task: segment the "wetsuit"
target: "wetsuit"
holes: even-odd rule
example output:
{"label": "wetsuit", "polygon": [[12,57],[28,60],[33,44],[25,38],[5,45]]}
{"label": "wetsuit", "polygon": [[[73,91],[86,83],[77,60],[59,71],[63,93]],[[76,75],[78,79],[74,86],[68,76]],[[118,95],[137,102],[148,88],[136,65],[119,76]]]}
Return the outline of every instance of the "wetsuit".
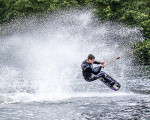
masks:
{"label": "wetsuit", "polygon": [[[102,67],[101,66],[97,67],[94,67],[93,69],[93,65],[89,63],[88,64],[86,60],[84,61],[83,61],[81,65],[82,71],[83,76],[86,81],[90,82],[100,78],[101,77],[105,78],[103,77],[105,77],[105,73],[102,71],[101,70]],[[100,62],[96,61],[92,64],[100,64]]]}

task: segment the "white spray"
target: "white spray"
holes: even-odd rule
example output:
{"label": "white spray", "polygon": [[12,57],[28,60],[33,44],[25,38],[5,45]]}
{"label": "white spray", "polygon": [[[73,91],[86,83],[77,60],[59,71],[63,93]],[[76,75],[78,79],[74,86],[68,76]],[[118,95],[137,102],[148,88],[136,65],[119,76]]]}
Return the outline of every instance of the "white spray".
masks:
{"label": "white spray", "polygon": [[[130,50],[128,45],[131,41],[135,41],[142,40],[142,36],[136,28],[131,29],[123,26],[122,24],[108,22],[102,23],[98,20],[94,16],[91,10],[85,11],[74,10],[72,11],[62,12],[47,16],[41,20],[39,20],[36,18],[27,19],[12,23],[7,26],[7,30],[5,29],[3,33],[3,37],[1,37],[0,50],[1,63],[0,64],[0,93],[6,95],[13,94],[12,98],[16,101],[49,100],[63,99],[72,96],[76,92],[95,92],[104,91],[102,87],[96,86],[98,84],[103,84],[99,82],[86,83],[82,77],[80,65],[86,58],[89,53],[94,54],[99,61],[110,59],[117,57]],[[106,73],[107,72],[117,79],[122,80],[123,75],[122,74],[126,69],[126,64],[131,64],[131,59],[123,59],[118,62],[111,65],[111,67],[105,69]]]}

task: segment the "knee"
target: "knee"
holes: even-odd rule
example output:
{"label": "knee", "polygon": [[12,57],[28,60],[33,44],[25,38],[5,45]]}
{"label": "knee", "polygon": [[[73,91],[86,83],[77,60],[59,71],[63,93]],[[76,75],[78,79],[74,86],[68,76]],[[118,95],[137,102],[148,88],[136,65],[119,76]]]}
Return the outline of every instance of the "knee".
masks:
{"label": "knee", "polygon": [[98,73],[100,74],[97,76],[102,77],[104,78],[105,76],[105,72],[100,72],[102,73]]}
{"label": "knee", "polygon": [[102,72],[101,77],[103,77],[104,79],[105,75],[104,72],[103,74]]}

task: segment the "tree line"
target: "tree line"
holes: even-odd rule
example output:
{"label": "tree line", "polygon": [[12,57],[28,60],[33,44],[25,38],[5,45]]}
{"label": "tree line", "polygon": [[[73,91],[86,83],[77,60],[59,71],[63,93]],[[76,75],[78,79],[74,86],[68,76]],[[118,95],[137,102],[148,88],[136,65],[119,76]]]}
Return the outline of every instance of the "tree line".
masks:
{"label": "tree line", "polygon": [[[57,10],[63,9],[76,8],[87,7],[91,7],[91,5],[94,9],[95,14],[99,16],[101,20],[106,20],[117,21],[122,22],[130,26],[136,26],[142,28],[141,32],[142,32],[145,39],[145,41],[143,42],[139,42],[138,44],[134,44],[134,47],[137,48],[142,46],[145,45],[150,42],[150,0],[0,0],[0,22],[1,26],[4,23],[11,21],[12,19],[16,19],[22,17],[24,18],[32,16],[36,14],[40,16]],[[150,46],[145,47],[147,48],[142,49],[136,53],[139,58],[140,58],[138,62],[146,64],[150,64]]]}

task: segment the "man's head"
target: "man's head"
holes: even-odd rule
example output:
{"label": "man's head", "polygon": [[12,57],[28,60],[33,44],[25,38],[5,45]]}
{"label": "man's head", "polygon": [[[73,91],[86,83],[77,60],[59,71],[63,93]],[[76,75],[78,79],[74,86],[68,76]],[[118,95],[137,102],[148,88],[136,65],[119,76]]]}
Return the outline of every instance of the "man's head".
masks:
{"label": "man's head", "polygon": [[89,54],[87,60],[87,62],[93,64],[93,63],[95,60],[95,56],[91,54]]}

